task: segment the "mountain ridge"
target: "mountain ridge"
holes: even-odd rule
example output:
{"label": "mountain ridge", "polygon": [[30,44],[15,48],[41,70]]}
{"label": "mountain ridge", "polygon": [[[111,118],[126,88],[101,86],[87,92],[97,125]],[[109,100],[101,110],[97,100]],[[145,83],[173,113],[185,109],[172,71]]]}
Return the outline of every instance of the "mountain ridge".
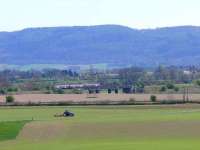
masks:
{"label": "mountain ridge", "polygon": [[200,27],[196,26],[181,26],[161,28],[151,29],[134,29],[129,27],[118,25],[99,25],[95,26],[80,26],[66,27],[28,28],[20,31],[8,32],[0,32],[0,64],[14,64],[18,65],[37,64],[65,64],[69,65],[102,64],[102,63],[114,65],[122,64],[126,65],[149,66],[153,66],[161,64],[166,65],[196,65],[200,64]]}

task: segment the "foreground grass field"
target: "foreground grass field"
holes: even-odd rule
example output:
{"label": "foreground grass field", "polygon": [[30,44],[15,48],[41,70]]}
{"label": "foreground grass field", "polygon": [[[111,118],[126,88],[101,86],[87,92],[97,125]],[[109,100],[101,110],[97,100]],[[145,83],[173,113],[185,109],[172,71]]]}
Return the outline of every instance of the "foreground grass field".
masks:
{"label": "foreground grass field", "polygon": [[[119,150],[123,149],[128,150],[132,150],[136,149],[143,150],[200,150],[200,106],[183,105],[183,106],[123,106],[119,106],[79,107],[68,107],[66,108],[72,111],[77,115],[73,118],[54,118],[53,115],[64,111],[66,107],[29,107],[7,108],[0,108],[0,122],[30,120],[34,120],[25,125],[18,135],[15,140],[1,141],[0,144],[0,150],[7,150],[55,150],[55,149],[64,150]],[[2,123],[0,123],[0,128],[2,127]]]}
{"label": "foreground grass field", "polygon": [[20,130],[23,128],[26,123],[28,123],[28,121],[13,121],[11,122],[0,122],[0,141],[8,140],[13,139],[15,139],[17,135],[18,135]]}

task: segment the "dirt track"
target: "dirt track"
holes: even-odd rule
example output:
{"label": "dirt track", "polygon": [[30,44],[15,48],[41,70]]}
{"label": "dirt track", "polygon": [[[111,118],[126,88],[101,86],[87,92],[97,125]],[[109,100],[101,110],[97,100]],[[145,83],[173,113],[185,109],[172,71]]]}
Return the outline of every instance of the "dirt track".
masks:
{"label": "dirt track", "polygon": [[[103,94],[92,95],[84,94],[65,94],[61,95],[57,94],[28,94],[14,95],[16,103],[17,102],[57,102],[64,101],[62,102],[74,101],[78,102],[85,101],[127,101],[131,99],[137,101],[149,101],[150,99],[151,94],[105,94],[101,93]],[[156,95],[158,100],[183,100],[183,95],[181,94],[170,94],[172,95],[166,94],[154,94]],[[200,101],[200,94],[190,94],[189,99],[195,101]],[[0,102],[5,102],[5,96],[0,96]]]}

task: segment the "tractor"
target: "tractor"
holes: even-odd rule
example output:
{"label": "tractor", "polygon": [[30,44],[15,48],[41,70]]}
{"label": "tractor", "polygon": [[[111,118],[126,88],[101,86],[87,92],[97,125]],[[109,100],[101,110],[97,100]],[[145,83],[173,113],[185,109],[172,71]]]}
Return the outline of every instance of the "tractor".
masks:
{"label": "tractor", "polygon": [[75,116],[74,113],[71,112],[67,110],[66,110],[62,113],[64,114],[55,114],[54,117],[74,117]]}

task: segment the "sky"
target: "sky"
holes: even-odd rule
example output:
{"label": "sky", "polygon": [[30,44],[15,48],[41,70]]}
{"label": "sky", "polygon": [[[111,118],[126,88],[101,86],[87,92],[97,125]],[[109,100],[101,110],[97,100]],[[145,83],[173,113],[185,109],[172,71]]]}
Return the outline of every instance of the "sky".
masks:
{"label": "sky", "polygon": [[128,26],[134,28],[153,28],[170,26],[191,25],[200,26],[200,0],[0,0],[0,31],[13,31],[31,27],[41,27],[64,26],[74,26],[93,25],[112,24],[116,24]]}

